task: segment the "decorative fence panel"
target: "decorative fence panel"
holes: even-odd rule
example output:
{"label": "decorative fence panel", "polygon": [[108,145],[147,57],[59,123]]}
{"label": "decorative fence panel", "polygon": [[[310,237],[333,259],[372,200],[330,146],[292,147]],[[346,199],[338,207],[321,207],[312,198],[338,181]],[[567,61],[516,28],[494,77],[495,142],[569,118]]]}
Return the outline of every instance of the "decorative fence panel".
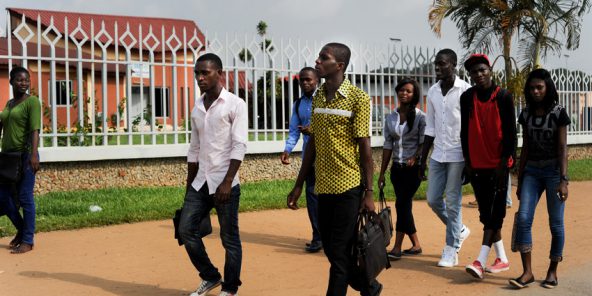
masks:
{"label": "decorative fence panel", "polygon": [[[300,95],[297,74],[302,67],[312,66],[323,43],[264,36],[204,35],[193,27],[148,26],[130,27],[129,23],[106,23],[100,20],[92,20],[88,23],[69,19],[16,18],[9,13],[3,45],[7,49],[0,52],[0,78],[6,78],[15,64],[28,68],[32,76],[31,93],[38,96],[42,104],[43,127],[41,133],[42,161],[65,161],[184,156],[190,139],[190,114],[196,98],[201,95],[194,79],[193,66],[196,58],[206,52],[216,53],[223,59],[225,87],[245,99],[249,112],[249,153],[281,152],[286,138],[292,104]],[[382,145],[383,118],[398,105],[394,87],[401,77],[411,77],[421,84],[422,99],[418,107],[425,109],[425,96],[430,86],[436,82],[433,63],[437,49],[432,48],[410,47],[391,43],[386,45],[348,44],[353,52],[347,75],[352,82],[367,92],[372,97],[372,142],[374,146]],[[561,97],[561,103],[567,107],[572,121],[569,134],[572,143],[592,143],[590,96],[592,92],[592,77],[581,72],[553,71]],[[0,104],[5,104],[12,94],[11,87],[0,84]],[[517,111],[523,106],[518,102]]]}

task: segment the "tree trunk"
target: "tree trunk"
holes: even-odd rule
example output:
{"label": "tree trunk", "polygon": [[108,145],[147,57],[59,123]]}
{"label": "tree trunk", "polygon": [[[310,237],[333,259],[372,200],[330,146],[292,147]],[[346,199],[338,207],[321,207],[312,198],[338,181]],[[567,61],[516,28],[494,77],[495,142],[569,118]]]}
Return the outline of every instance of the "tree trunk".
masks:
{"label": "tree trunk", "polygon": [[537,42],[535,46],[534,61],[533,69],[538,69],[542,67],[541,63],[540,52],[540,44]]}
{"label": "tree trunk", "polygon": [[511,51],[511,37],[512,37],[511,33],[505,32],[502,37],[503,39],[503,55],[505,66],[505,87],[508,87],[510,81],[512,77]]}

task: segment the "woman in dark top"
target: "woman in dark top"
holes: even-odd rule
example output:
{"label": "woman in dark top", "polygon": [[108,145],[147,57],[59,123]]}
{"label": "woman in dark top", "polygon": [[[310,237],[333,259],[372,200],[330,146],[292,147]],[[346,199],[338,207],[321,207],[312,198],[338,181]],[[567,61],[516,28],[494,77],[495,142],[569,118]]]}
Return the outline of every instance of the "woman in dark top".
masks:
{"label": "woman in dark top", "polygon": [[546,194],[547,208],[552,239],[551,241],[550,262],[546,277],[542,285],[547,288],[553,288],[557,286],[557,267],[563,256],[564,236],[564,214],[565,202],[568,196],[567,157],[567,126],[570,120],[564,107],[558,104],[558,94],[549,72],[543,69],[538,69],[531,72],[526,82],[524,92],[526,104],[519,117],[519,122],[523,128],[523,146],[521,151],[518,181],[517,195],[520,202],[518,213],[516,217],[516,233],[515,242],[512,249],[520,252],[523,266],[523,273],[520,277],[510,280],[510,284],[520,289],[535,281],[531,265],[531,253],[533,245],[532,236],[532,224],[536,206],[544,190]]}
{"label": "woman in dark top", "polygon": [[[0,131],[2,135],[2,152],[22,152],[23,166],[23,173],[15,188],[13,184],[0,184],[0,207],[4,208],[9,218],[17,230],[17,234],[9,245],[12,253],[25,253],[31,251],[34,245],[33,238],[35,230],[35,205],[33,197],[33,192],[35,181],[35,174],[39,168],[39,157],[38,153],[39,131],[41,124],[41,106],[38,98],[28,94],[30,83],[30,76],[28,71],[21,67],[14,67],[10,73],[10,81],[13,91],[13,98],[8,101],[0,116]],[[23,209],[22,217],[13,200],[15,191],[18,202]]]}
{"label": "woman in dark top", "polygon": [[[388,254],[389,258],[393,260],[400,259],[402,254],[409,255],[416,255],[422,252],[414,222],[412,211],[412,200],[421,182],[419,175],[418,159],[421,152],[424,139],[425,121],[425,114],[414,106],[419,102],[419,86],[416,81],[409,79],[403,79],[395,88],[399,102],[399,107],[386,117],[384,131],[385,140],[384,144],[380,174],[378,181],[378,185],[381,190],[385,187],[385,173],[392,155],[392,162],[390,178],[395,190],[396,199],[395,206],[397,215],[395,243],[393,248]],[[401,251],[402,243],[405,235],[409,236],[413,246],[409,249]]]}

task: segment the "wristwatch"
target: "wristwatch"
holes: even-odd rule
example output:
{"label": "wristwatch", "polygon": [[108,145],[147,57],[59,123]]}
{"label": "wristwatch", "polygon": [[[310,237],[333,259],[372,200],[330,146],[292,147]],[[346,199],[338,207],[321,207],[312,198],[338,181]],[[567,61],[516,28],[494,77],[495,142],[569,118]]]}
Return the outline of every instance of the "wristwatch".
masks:
{"label": "wristwatch", "polygon": [[569,179],[567,175],[563,175],[560,177],[561,181],[565,181],[569,183]]}

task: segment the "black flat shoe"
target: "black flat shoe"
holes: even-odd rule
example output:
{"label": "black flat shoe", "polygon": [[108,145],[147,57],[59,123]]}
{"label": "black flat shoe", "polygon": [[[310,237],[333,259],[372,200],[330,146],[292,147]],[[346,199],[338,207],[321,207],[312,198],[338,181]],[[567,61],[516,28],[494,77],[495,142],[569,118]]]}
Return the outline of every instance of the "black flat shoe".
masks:
{"label": "black flat shoe", "polygon": [[509,282],[510,285],[519,289],[525,288],[529,285],[535,281],[534,276],[529,280],[527,281],[522,282],[524,281],[520,280],[520,277],[514,279],[510,279]]}
{"label": "black flat shoe", "polygon": [[558,284],[557,280],[552,281],[548,281],[546,280],[542,282],[541,286],[548,289],[553,289],[558,286]]}
{"label": "black flat shoe", "polygon": [[387,253],[387,255],[389,260],[392,261],[400,260],[402,256],[402,252],[395,252],[391,251]]}
{"label": "black flat shoe", "polygon": [[403,251],[402,250],[402,255],[418,255],[422,253],[422,249],[421,248],[417,249],[415,249],[415,250],[411,248]]}
{"label": "black flat shoe", "polygon": [[319,252],[322,248],[322,242],[320,241],[312,241],[305,249],[306,252],[310,253],[314,253]]}

